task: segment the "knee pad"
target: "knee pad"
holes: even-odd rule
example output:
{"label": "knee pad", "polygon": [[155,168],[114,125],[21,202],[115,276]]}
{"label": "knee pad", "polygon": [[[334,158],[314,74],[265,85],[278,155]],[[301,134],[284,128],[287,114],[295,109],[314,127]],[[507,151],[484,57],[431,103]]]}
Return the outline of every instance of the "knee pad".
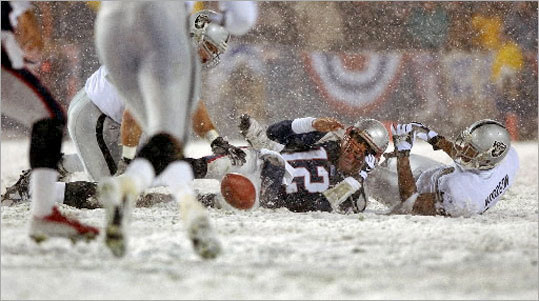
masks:
{"label": "knee pad", "polygon": [[61,150],[63,135],[65,124],[62,120],[46,118],[38,121],[33,124],[31,134],[30,157],[30,164],[31,168],[51,168],[56,170],[61,157]]}
{"label": "knee pad", "polygon": [[170,135],[169,134],[161,133],[162,134],[157,134],[152,137],[147,144],[142,147],[137,156],[137,157],[144,158],[150,162],[154,169],[156,176],[160,174],[171,162],[183,159],[183,149],[181,143]]}

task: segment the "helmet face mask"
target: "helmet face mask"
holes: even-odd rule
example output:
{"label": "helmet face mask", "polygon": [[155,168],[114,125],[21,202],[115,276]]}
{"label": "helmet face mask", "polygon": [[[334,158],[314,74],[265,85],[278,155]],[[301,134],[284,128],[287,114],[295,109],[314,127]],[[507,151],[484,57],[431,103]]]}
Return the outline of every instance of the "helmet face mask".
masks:
{"label": "helmet face mask", "polygon": [[481,170],[490,169],[494,167],[501,162],[509,150],[510,142],[509,134],[503,125],[493,120],[484,119],[476,122],[466,129],[462,131],[456,140],[455,145],[457,156],[455,160],[461,166],[468,169],[477,169]]}
{"label": "helmet face mask", "polygon": [[341,143],[341,151],[337,167],[341,171],[346,174],[351,175],[357,174],[364,163],[365,155],[374,155],[378,160],[389,145],[389,136],[387,131],[383,125],[378,121],[373,119],[367,119],[357,122],[354,126],[348,127]]}
{"label": "helmet face mask", "polygon": [[360,130],[352,126],[347,129],[344,137],[341,144],[341,151],[339,156],[338,165],[338,169],[348,175],[352,175],[357,173],[361,167],[363,163],[365,156],[369,154],[375,154],[375,151],[372,150],[368,144],[359,134]]}
{"label": "helmet face mask", "polygon": [[198,53],[200,60],[202,64],[205,68],[212,68],[219,64],[220,62],[220,58],[221,52],[216,46],[209,42],[209,41],[206,40],[201,42],[198,46]]}
{"label": "helmet face mask", "polygon": [[221,55],[226,51],[230,37],[230,35],[226,29],[218,24],[212,23],[211,18],[212,15],[219,15],[215,12],[210,10],[201,10],[191,16],[190,21],[191,22],[190,33],[194,47],[196,48],[202,64],[204,68],[212,68],[219,64]]}
{"label": "helmet face mask", "polygon": [[472,168],[477,168],[477,156],[479,153],[470,143],[471,137],[470,133],[466,130],[460,133],[455,143],[458,147],[457,152],[457,157],[456,162],[465,167]]}

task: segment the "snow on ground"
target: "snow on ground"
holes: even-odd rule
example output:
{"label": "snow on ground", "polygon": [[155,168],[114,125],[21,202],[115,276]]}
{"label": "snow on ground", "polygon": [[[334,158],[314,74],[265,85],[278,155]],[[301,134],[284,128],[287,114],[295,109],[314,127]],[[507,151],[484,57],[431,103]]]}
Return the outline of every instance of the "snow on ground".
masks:
{"label": "snow on ground", "polygon": [[[371,202],[365,213],[358,215],[343,215],[317,212],[300,214],[281,210],[228,211],[211,209],[210,213],[224,247],[223,255],[212,261],[204,261],[196,256],[187,238],[175,203],[158,204],[151,208],[135,208],[131,224],[129,252],[123,259],[114,258],[104,246],[102,236],[94,242],[73,245],[68,241],[53,239],[38,245],[28,238],[26,229],[29,213],[29,205],[1,208],[1,299],[314,299],[538,299],[538,146],[537,142],[523,142],[514,144],[520,156],[521,168],[515,184],[496,207],[481,216],[470,218],[456,218],[382,215],[384,207]],[[5,140],[1,146],[1,191],[16,181],[21,170],[27,167],[27,140]],[[105,219],[103,210],[79,210],[62,207],[65,212],[77,216],[87,223],[102,226]],[[208,153],[209,146],[192,143],[187,150],[188,154],[198,157]],[[216,181],[197,181],[197,187],[209,190],[218,189]],[[426,145],[418,145],[414,152],[432,154]],[[64,148],[73,151],[68,142]],[[436,154],[439,159],[446,160],[445,156]]]}

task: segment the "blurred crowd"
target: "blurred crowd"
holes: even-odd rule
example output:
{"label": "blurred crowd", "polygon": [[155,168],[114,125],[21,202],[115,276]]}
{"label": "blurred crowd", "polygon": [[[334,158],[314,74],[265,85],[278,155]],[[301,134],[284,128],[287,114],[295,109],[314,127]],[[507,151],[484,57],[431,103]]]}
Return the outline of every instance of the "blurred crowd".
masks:
{"label": "blurred crowd", "polygon": [[[232,43],[279,46],[298,51],[355,52],[368,50],[379,51],[423,51],[438,55],[453,51],[476,52],[491,52],[493,59],[490,79],[496,88],[493,99],[498,115],[493,118],[515,123],[519,133],[513,133],[515,139],[537,139],[537,2],[474,2],[365,2],[361,1],[339,2],[294,2],[269,1],[259,2],[260,10],[259,19],[256,28],[243,37],[234,39]],[[98,7],[97,2],[35,2],[46,42],[46,50],[41,64],[37,65],[35,70],[51,88],[54,93],[66,107],[72,97],[99,65],[94,45],[94,21]],[[263,102],[264,80],[247,68],[234,73],[230,80],[230,87],[243,87],[247,91],[228,90],[229,100],[237,104],[237,110],[247,110],[262,118],[268,115],[262,106],[255,104]],[[258,99],[254,103],[248,99]]]}
{"label": "blurred crowd", "polygon": [[501,43],[511,40],[518,44],[523,52],[537,52],[537,2],[512,2],[508,1],[488,2],[469,1],[465,2],[399,2],[395,1],[379,2],[369,2],[355,1],[345,2],[261,2],[262,13],[260,17],[257,29],[244,39],[254,42],[267,41],[272,43],[276,40],[280,43],[303,48],[331,51],[353,51],[359,49],[387,50],[394,49],[418,49],[438,51],[484,49],[496,49]]}
{"label": "blurred crowd", "polygon": [[303,50],[318,51],[352,52],[360,50],[391,51],[425,51],[441,55],[453,51],[478,52],[491,52],[494,58],[491,73],[491,80],[496,89],[494,95],[498,116],[491,117],[510,123],[514,123],[520,134],[513,131],[513,137],[526,139],[537,138],[537,51],[538,3],[533,1],[521,2],[502,1],[494,2],[460,1],[456,2],[395,2],[372,2],[353,1],[349,2],[263,2],[259,26],[244,39],[252,44],[266,41],[273,44],[276,38],[280,43]]}

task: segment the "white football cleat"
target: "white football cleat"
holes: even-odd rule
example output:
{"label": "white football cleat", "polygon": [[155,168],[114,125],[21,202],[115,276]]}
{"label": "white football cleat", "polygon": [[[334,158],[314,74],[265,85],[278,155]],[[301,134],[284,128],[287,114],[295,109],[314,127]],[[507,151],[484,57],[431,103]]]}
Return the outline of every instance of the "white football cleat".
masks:
{"label": "white football cleat", "polygon": [[105,243],[114,255],[118,257],[124,256],[127,248],[126,225],[131,209],[137,198],[140,192],[135,183],[130,177],[126,175],[107,179],[98,185],[98,195],[100,200],[106,209],[106,224]]}
{"label": "white football cleat", "polygon": [[58,237],[69,238],[73,242],[83,239],[87,241],[92,240],[99,234],[99,230],[94,227],[85,225],[73,218],[69,218],[65,216],[54,206],[51,213],[44,217],[32,217],[29,229],[29,236],[35,241],[39,243],[51,237]]}

